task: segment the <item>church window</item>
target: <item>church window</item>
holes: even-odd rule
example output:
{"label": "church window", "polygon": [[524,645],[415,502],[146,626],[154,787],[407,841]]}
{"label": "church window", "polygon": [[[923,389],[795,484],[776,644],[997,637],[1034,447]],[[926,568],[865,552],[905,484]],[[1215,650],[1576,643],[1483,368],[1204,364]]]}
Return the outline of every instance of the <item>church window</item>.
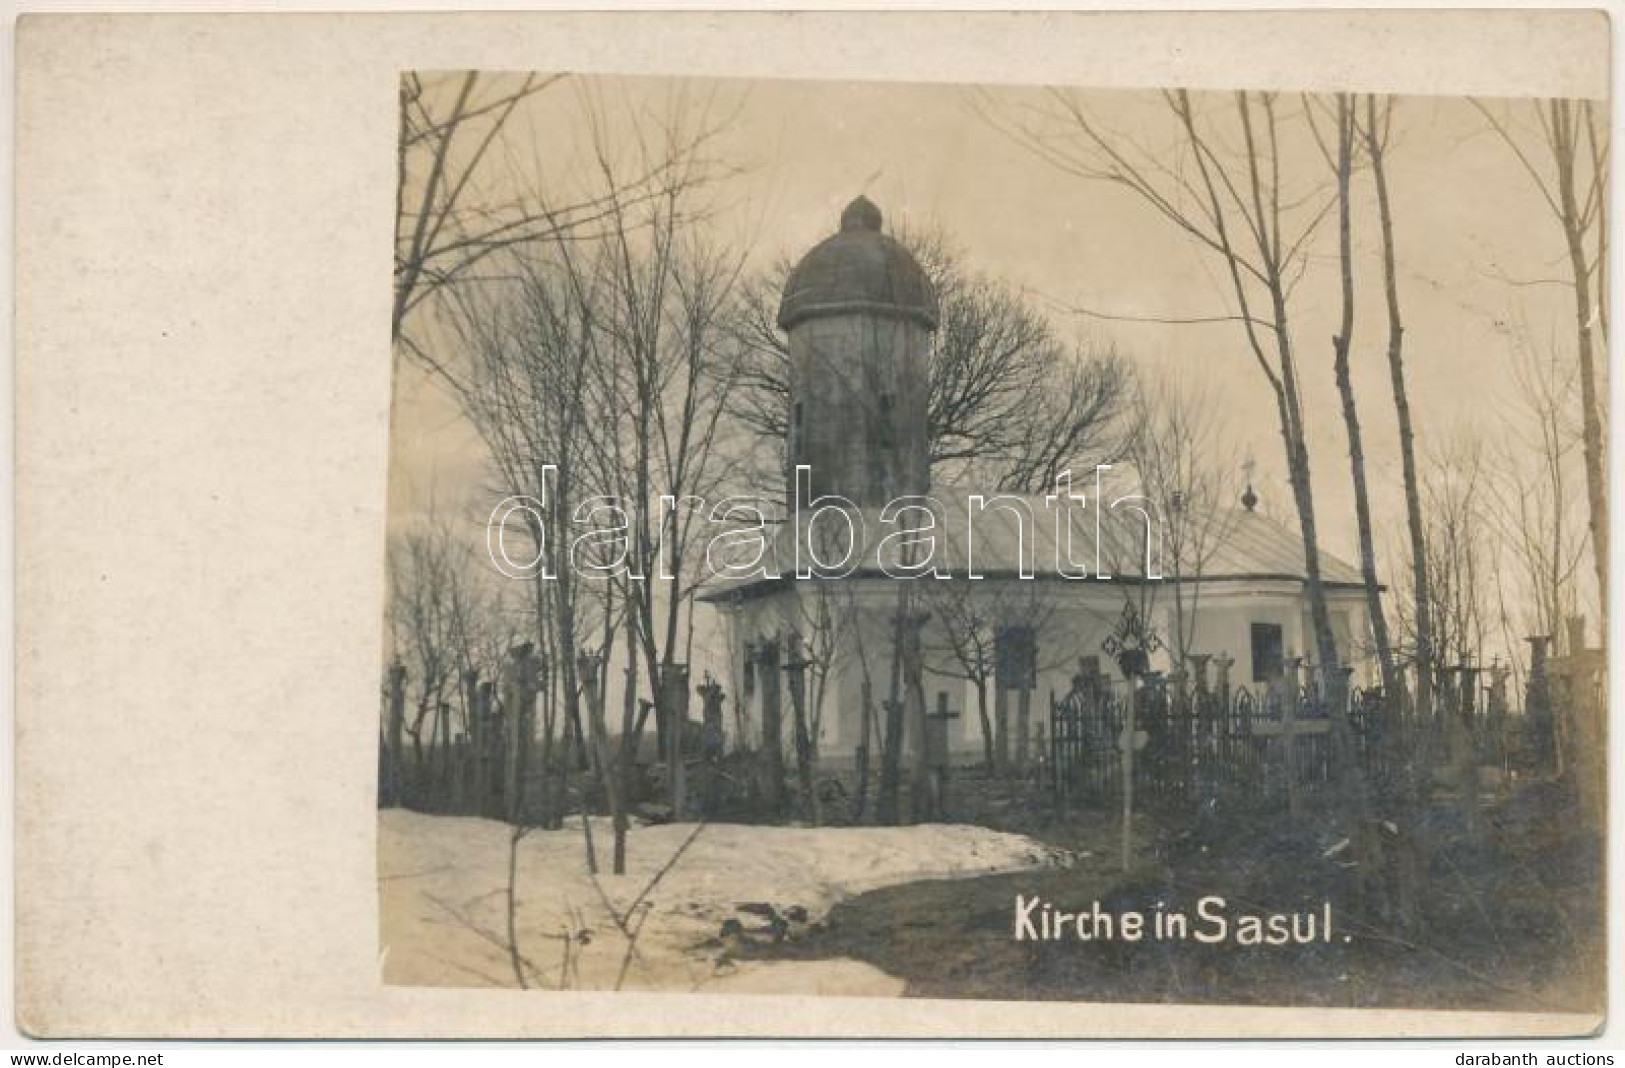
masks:
{"label": "church window", "polygon": [[798,458],[802,457],[804,440],[803,413],[803,403],[798,401],[793,404],[791,433],[792,447],[792,455]]}
{"label": "church window", "polygon": [[1278,624],[1254,622],[1251,626],[1252,681],[1256,683],[1267,682],[1279,676],[1283,669],[1283,640],[1282,627]]}
{"label": "church window", "polygon": [[892,396],[888,393],[880,393],[879,398],[879,409],[878,442],[880,447],[889,449],[895,446],[895,436],[892,415]]}

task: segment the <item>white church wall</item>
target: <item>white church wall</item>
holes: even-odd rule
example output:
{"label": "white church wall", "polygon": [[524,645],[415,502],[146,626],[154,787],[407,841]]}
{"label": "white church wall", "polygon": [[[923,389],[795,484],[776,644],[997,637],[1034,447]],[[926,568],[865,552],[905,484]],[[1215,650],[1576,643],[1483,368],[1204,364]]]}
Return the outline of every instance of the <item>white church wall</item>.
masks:
{"label": "white church wall", "polygon": [[[867,674],[872,714],[879,723],[890,688],[898,585],[891,579],[862,579],[833,584],[802,584],[729,606],[729,653],[736,665],[744,664],[745,644],[774,634],[780,638],[781,668],[787,654],[783,637],[796,627],[806,636],[820,615],[815,596],[832,598],[825,610],[835,644],[821,706],[808,712],[817,716],[817,744],[824,759],[849,760],[862,740],[864,680]],[[1038,624],[1037,677],[1031,700],[1031,724],[1047,724],[1050,702],[1068,693],[1082,657],[1093,657],[1115,685],[1121,681],[1115,662],[1101,647],[1117,624],[1129,595],[1124,587],[1108,584],[986,579],[977,585],[976,596],[992,626],[1030,622]],[[1252,685],[1252,624],[1269,623],[1281,627],[1283,657],[1306,655],[1313,643],[1300,583],[1262,580],[1255,583],[1213,584],[1196,598],[1191,652],[1232,656],[1231,684]],[[929,615],[922,634],[926,704],[933,710],[942,692],[958,718],[950,727],[951,744],[960,755],[979,754],[983,743],[975,689],[953,654],[940,604],[933,610],[933,589],[922,579],[912,592],[912,604]],[[1363,594],[1357,590],[1332,590],[1329,598],[1340,651],[1356,667],[1355,684],[1370,685],[1376,674],[1369,656]],[[1173,595],[1165,588],[1149,598],[1148,614],[1166,646],[1152,661],[1157,670],[1173,670]],[[743,721],[751,745],[760,742],[760,680],[743,708],[726,717],[730,733]],[[781,708],[788,726],[792,712],[788,689],[783,688]],[[987,686],[989,716],[996,704],[996,679]],[[744,697],[737,667],[731,692],[735,701]],[[1014,691],[1008,695],[1013,733],[1017,700]]]}

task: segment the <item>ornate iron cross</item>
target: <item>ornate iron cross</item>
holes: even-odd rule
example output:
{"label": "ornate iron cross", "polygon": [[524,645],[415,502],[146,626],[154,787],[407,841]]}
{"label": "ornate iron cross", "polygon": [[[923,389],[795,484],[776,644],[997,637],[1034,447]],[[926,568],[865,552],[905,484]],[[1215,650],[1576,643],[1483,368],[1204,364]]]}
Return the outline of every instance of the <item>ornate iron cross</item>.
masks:
{"label": "ornate iron cross", "polygon": [[1148,666],[1150,654],[1162,648],[1162,639],[1155,629],[1141,615],[1132,601],[1127,601],[1116,624],[1101,645],[1103,651],[1114,658],[1126,676],[1136,676],[1144,673]]}

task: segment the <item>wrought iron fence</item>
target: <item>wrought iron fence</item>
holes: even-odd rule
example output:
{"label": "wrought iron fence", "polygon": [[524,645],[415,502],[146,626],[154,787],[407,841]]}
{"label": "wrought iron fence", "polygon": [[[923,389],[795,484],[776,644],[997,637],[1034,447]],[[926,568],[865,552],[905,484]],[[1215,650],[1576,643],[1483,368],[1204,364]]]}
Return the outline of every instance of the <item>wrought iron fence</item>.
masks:
{"label": "wrought iron fence", "polygon": [[[1319,796],[1331,785],[1338,747],[1335,726],[1324,701],[1302,688],[1233,689],[1227,696],[1214,692],[1181,693],[1155,682],[1135,693],[1135,756],[1132,763],[1137,796],[1147,805],[1282,805]],[[1121,791],[1128,692],[1104,686],[1075,690],[1058,700],[1052,697],[1049,736],[1051,785],[1061,804],[1102,805]],[[1384,716],[1376,696],[1354,691],[1347,699],[1351,754],[1370,775],[1384,772]]]}
{"label": "wrought iron fence", "polygon": [[[1321,799],[1336,782],[1341,760],[1355,762],[1369,784],[1395,786],[1406,753],[1425,752],[1424,764],[1452,790],[1464,759],[1482,776],[1486,768],[1503,776],[1551,771],[1550,718],[1510,713],[1501,701],[1485,703],[1447,691],[1435,692],[1432,717],[1422,723],[1409,703],[1395,710],[1379,689],[1350,688],[1343,698],[1347,733],[1343,736],[1325,698],[1317,690],[1282,682],[1253,689],[1238,687],[1225,692],[1178,686],[1158,675],[1135,692],[1135,791],[1141,805],[1177,809],[1195,806],[1282,806]],[[1104,678],[1080,676],[1072,691],[1060,699],[1051,696],[1047,779],[1060,805],[1101,806],[1121,795],[1128,691]]]}

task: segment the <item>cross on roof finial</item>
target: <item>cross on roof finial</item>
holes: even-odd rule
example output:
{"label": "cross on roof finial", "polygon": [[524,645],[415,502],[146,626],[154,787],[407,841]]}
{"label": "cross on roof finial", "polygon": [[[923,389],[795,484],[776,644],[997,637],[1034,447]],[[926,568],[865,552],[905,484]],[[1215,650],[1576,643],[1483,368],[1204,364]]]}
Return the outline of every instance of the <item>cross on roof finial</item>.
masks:
{"label": "cross on roof finial", "polygon": [[1253,488],[1253,477],[1256,466],[1256,460],[1249,454],[1242,466],[1247,478],[1246,488],[1240,500],[1244,508],[1249,512],[1254,511],[1258,503],[1259,499]]}

